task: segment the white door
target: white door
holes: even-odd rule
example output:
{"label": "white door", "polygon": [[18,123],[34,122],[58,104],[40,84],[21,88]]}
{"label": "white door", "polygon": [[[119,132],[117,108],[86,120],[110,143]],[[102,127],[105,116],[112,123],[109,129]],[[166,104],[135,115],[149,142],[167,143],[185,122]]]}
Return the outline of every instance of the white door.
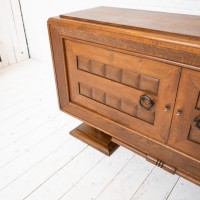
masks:
{"label": "white door", "polygon": [[0,67],[3,67],[28,59],[29,57],[25,34],[22,17],[19,0],[0,0],[0,55],[2,62],[0,62]]}

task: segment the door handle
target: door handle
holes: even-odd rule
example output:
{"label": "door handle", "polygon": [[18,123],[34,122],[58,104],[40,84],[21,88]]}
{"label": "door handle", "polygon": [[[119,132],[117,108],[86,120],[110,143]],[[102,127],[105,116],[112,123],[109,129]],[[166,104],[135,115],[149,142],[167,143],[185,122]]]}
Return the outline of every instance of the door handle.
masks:
{"label": "door handle", "polygon": [[149,96],[143,95],[139,97],[141,98],[140,99],[139,102],[141,106],[142,107],[147,110],[148,110],[153,106],[154,106],[155,103],[154,102]]}
{"label": "door handle", "polygon": [[194,120],[195,123],[196,121],[195,127],[199,129],[200,129],[200,115],[198,118],[197,116]]}

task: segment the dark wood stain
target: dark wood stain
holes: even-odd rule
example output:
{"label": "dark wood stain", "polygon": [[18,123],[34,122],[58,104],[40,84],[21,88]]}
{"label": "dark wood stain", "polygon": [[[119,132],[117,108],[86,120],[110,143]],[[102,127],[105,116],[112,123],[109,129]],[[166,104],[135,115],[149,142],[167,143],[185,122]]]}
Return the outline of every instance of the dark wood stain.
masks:
{"label": "dark wood stain", "polygon": [[199,126],[200,106],[200,17],[194,16],[136,10],[105,7],[99,7],[48,19],[48,26],[59,104],[61,110],[80,119],[86,123],[72,131],[71,134],[109,156],[116,149],[117,145],[121,145],[139,154],[157,166],[162,168],[173,174],[177,174],[195,183],[200,185],[200,130]]}

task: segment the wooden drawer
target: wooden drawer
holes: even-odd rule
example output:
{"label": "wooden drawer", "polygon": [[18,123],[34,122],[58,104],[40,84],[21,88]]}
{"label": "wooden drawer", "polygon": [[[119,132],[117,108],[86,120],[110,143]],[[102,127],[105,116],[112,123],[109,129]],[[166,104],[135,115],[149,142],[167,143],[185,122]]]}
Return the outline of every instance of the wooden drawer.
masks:
{"label": "wooden drawer", "polygon": [[[91,44],[86,42],[82,42],[70,40],[64,40],[65,55],[69,89],[69,98],[71,102],[81,107],[87,108],[95,113],[99,116],[103,116],[127,128],[141,133],[149,137],[166,143],[168,137],[171,120],[178,84],[180,73],[180,68],[178,67],[132,55],[128,51],[126,54],[112,50],[107,47]],[[170,108],[166,109],[169,104]]]}

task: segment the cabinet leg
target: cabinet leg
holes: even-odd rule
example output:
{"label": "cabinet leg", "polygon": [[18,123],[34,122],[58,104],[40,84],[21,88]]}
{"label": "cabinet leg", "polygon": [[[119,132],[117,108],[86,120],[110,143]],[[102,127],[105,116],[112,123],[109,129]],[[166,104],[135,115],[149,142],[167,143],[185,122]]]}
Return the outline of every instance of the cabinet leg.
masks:
{"label": "cabinet leg", "polygon": [[109,156],[120,146],[111,141],[112,137],[108,135],[103,132],[96,129],[84,123],[82,123],[82,124],[70,132],[71,135],[77,138],[91,146],[96,149],[100,151],[106,155]]}

